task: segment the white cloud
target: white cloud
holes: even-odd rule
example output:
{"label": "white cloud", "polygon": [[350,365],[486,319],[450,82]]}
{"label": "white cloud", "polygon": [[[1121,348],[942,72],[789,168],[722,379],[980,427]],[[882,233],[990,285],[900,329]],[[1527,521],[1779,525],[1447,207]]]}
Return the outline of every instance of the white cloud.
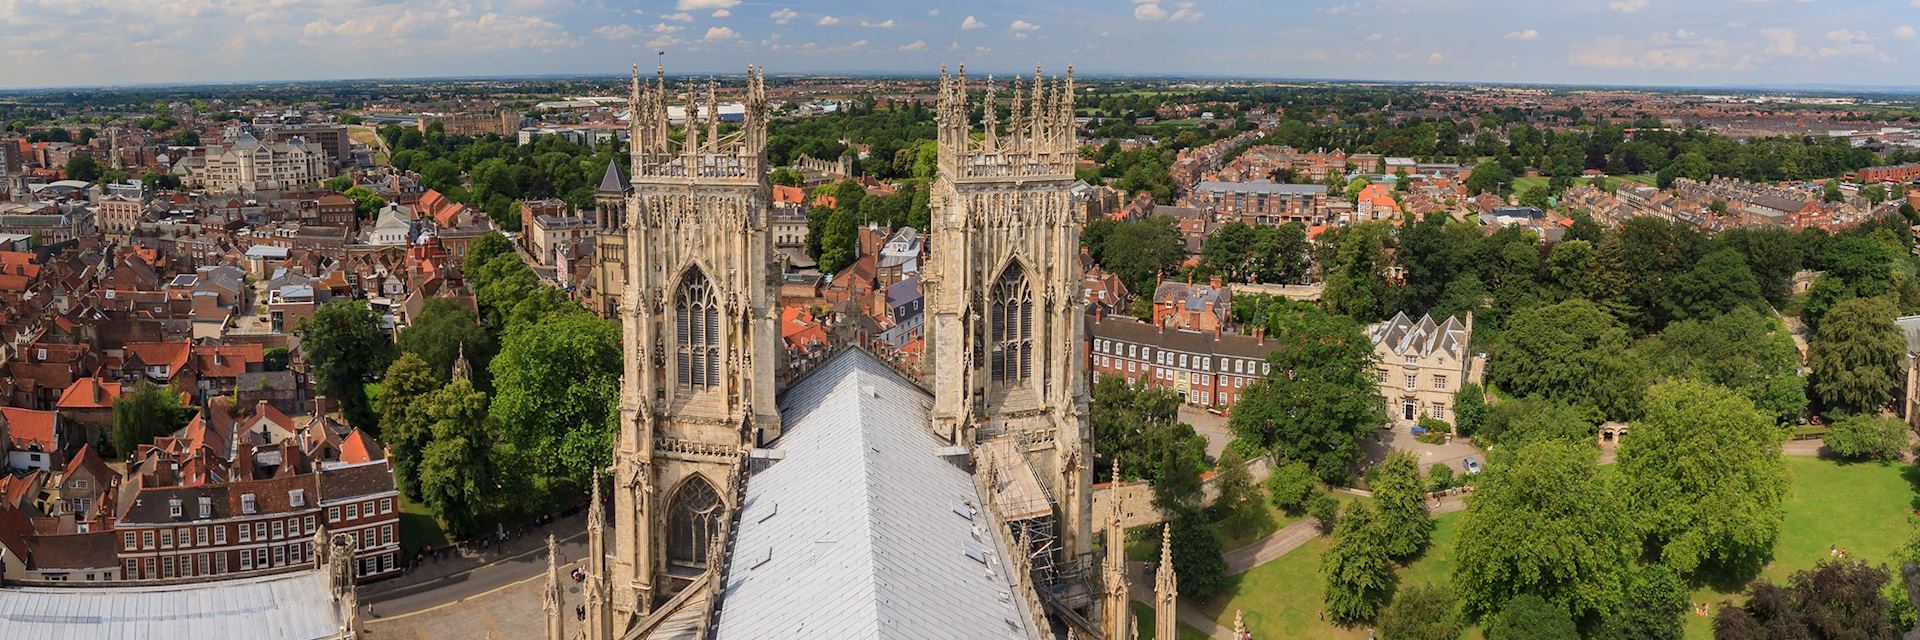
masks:
{"label": "white cloud", "polygon": [[960,49],[960,44],[956,41],[952,41],[948,47],[948,50],[952,51],[956,51]]}
{"label": "white cloud", "polygon": [[823,15],[817,22],[818,25],[827,26],[837,25],[842,21],[838,18],[830,15]]}
{"label": "white cloud", "polygon": [[1674,35],[1676,38],[1683,39],[1689,39],[1699,34],[1684,28],[1681,28],[1676,31]]}
{"label": "white cloud", "polygon": [[676,9],[682,11],[703,11],[711,9],[730,9],[740,4],[742,0],[677,0]]}
{"label": "white cloud", "polygon": [[610,25],[598,27],[594,29],[594,33],[608,40],[625,40],[633,37],[639,33],[639,30],[634,27],[627,25]]}
{"label": "white cloud", "polygon": [[989,47],[985,46],[976,46],[974,49],[974,53],[977,55],[989,53],[993,50]]}
{"label": "white cloud", "polygon": [[1447,60],[1447,56],[1443,53],[1435,51],[1427,55],[1427,59],[1429,63],[1436,64],[1443,63]]}
{"label": "white cloud", "polygon": [[923,40],[917,40],[913,42],[899,47],[898,48],[899,51],[907,52],[912,51],[920,51],[926,49],[926,42]]}
{"label": "white cloud", "polygon": [[676,12],[678,13],[667,14],[662,16],[662,19],[671,21],[686,22],[692,22],[694,18],[691,14],[684,12]]}
{"label": "white cloud", "polygon": [[790,8],[782,8],[769,14],[769,17],[777,24],[786,25],[799,14]]}
{"label": "white cloud", "polygon": [[716,26],[708,29],[702,39],[708,41],[714,41],[729,40],[738,38],[738,34],[733,31],[730,27],[720,26]]}
{"label": "white cloud", "polygon": [[1156,21],[1161,20],[1167,17],[1168,13],[1156,3],[1150,2],[1140,4],[1135,7],[1133,14],[1137,20],[1148,21]]}
{"label": "white cloud", "polygon": [[731,11],[726,9],[720,9],[714,11],[710,16],[714,18],[725,18],[731,16]]}
{"label": "white cloud", "polygon": [[678,25],[672,25],[664,23],[656,23],[651,29],[652,32],[660,34],[669,34],[681,31],[685,27]]}
{"label": "white cloud", "polygon": [[1797,36],[1792,30],[1783,28],[1765,28],[1760,31],[1763,36],[1770,44],[1766,52],[1783,55],[1798,55],[1806,52],[1797,44]]}
{"label": "white cloud", "polygon": [[1531,29],[1527,29],[1522,31],[1514,31],[1506,33],[1504,38],[1508,40],[1530,41],[1538,38],[1539,34],[1537,30]]}
{"label": "white cloud", "polygon": [[677,45],[683,42],[680,38],[670,35],[663,35],[649,40],[646,44],[648,49],[666,49]]}
{"label": "white cloud", "polygon": [[1364,41],[1369,42],[1376,42],[1381,41],[1384,37],[1382,33],[1375,32],[1370,34],[1364,38]]}
{"label": "white cloud", "polygon": [[1034,31],[1040,28],[1038,25],[1022,20],[1016,20],[1008,26],[1011,31]]}
{"label": "white cloud", "polygon": [[1205,16],[1205,14],[1195,9],[1193,2],[1175,2],[1176,9],[1167,19],[1172,22],[1186,22],[1195,21]]}
{"label": "white cloud", "polygon": [[1826,35],[1828,40],[1837,43],[1848,44],[1858,42],[1866,42],[1868,38],[1867,34],[1862,31],[1852,31],[1842,28],[1829,31]]}
{"label": "white cloud", "polygon": [[895,23],[893,19],[889,19],[881,22],[876,22],[862,21],[860,26],[867,28],[892,28]]}
{"label": "white cloud", "polygon": [[1137,20],[1148,21],[1157,21],[1164,20],[1176,22],[1197,20],[1206,15],[1196,9],[1193,2],[1180,1],[1170,2],[1175,9],[1170,12],[1160,5],[1167,3],[1163,0],[1133,0],[1136,5],[1133,14]]}
{"label": "white cloud", "polygon": [[1642,11],[1650,4],[1650,0],[1614,0],[1608,3],[1608,8],[1612,11],[1622,13],[1636,13]]}
{"label": "white cloud", "polygon": [[1326,6],[1320,7],[1319,11],[1325,14],[1337,16],[1360,10],[1362,6],[1360,2],[1356,1],[1351,3]]}
{"label": "white cloud", "polygon": [[979,21],[973,16],[969,15],[964,20],[961,26],[961,30],[969,30],[985,28],[987,25]]}
{"label": "white cloud", "polygon": [[1902,39],[1914,39],[1916,36],[1916,29],[1911,26],[1903,25],[1892,28],[1892,32],[1895,37]]}
{"label": "white cloud", "polygon": [[928,16],[936,17],[940,15],[940,9],[936,8],[933,8],[928,11]]}

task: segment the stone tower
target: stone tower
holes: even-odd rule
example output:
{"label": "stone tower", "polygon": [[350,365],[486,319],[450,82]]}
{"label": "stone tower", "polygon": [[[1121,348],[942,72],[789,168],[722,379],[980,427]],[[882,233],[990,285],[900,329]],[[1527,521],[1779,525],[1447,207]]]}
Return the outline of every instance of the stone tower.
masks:
{"label": "stone tower", "polygon": [[955,78],[942,71],[937,114],[938,175],[932,190],[932,259],[927,277],[929,365],[935,398],[933,429],[976,452],[997,440],[1014,444],[986,447],[1000,455],[1015,450],[1021,467],[1030,468],[1049,499],[1062,560],[1077,559],[1091,550],[1091,482],[1084,304],[1078,249],[1083,216],[1072,195],[1077,148],[1072,75],[1049,81],[1037,71],[1030,90],[1015,82],[1008,123],[1000,124],[991,80],[985,90],[985,116],[977,129],[972,121],[968,88],[963,68]]}
{"label": "stone tower", "polygon": [[614,457],[614,530],[611,597],[617,628],[624,629],[656,602],[693,582],[707,567],[711,540],[734,507],[733,469],[751,447],[776,437],[781,429],[775,401],[776,370],[783,350],[777,348],[776,284],[769,224],[771,190],[765,165],[766,105],[764,82],[758,69],[750,69],[745,92],[745,115],[738,127],[721,128],[715,85],[688,88],[687,122],[681,139],[671,138],[664,70],[645,88],[635,71],[631,91],[629,188],[624,215],[624,278],[618,310],[622,323],[625,363],[621,401],[622,422]]}
{"label": "stone tower", "polygon": [[610,319],[618,318],[619,303],[624,290],[626,271],[626,209],[631,192],[626,179],[622,174],[616,158],[611,159],[594,194],[595,246],[595,265],[588,305],[595,313]]}

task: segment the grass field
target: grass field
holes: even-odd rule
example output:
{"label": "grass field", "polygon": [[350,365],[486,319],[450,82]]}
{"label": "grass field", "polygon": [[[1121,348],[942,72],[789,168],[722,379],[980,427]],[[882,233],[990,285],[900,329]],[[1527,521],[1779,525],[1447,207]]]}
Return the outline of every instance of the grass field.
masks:
{"label": "grass field", "polygon": [[[1792,488],[1784,509],[1783,532],[1775,548],[1775,559],[1762,571],[1760,578],[1780,583],[1794,572],[1811,568],[1828,557],[1830,545],[1847,549],[1853,557],[1873,563],[1885,563],[1908,539],[1907,515],[1920,505],[1920,472],[1902,464],[1843,464],[1810,458],[1789,457],[1786,462],[1792,475]],[[1366,627],[1343,629],[1317,619],[1324,598],[1323,579],[1317,571],[1328,540],[1322,536],[1283,557],[1230,579],[1221,595],[1195,605],[1224,626],[1230,626],[1236,609],[1243,610],[1249,629],[1261,640],[1332,638],[1338,640],[1366,638]],[[1462,512],[1438,517],[1432,542],[1424,556],[1399,571],[1400,585],[1450,582]],[[1739,588],[1724,592],[1708,587],[1693,592],[1693,602],[1712,602],[1716,611],[1722,602],[1738,599]],[[1687,615],[1686,639],[1708,640],[1712,637],[1709,618]],[[1465,637],[1480,638],[1477,628]]]}
{"label": "grass field", "polygon": [[[1608,185],[1617,188],[1627,183],[1636,183],[1652,186],[1656,184],[1656,177],[1651,174],[1632,174],[1634,175],[1608,176]],[[1513,191],[1517,194],[1535,186],[1544,187],[1549,184],[1550,178],[1545,176],[1523,177],[1515,178],[1513,184]],[[1580,178],[1575,180],[1575,185],[1587,183],[1588,178]]]}
{"label": "grass field", "polygon": [[[1852,558],[1884,564],[1908,539],[1907,515],[1916,507],[1915,481],[1907,477],[1913,467],[1900,464],[1843,464],[1808,458],[1790,457],[1786,460],[1793,476],[1792,491],[1787,500],[1781,537],[1776,544],[1774,560],[1762,571],[1761,578],[1778,583],[1785,581],[1793,572],[1809,569],[1828,558],[1831,545],[1848,550]],[[1711,602],[1716,612],[1722,602],[1740,599],[1734,594],[1703,587],[1692,594],[1693,602]],[[1712,635],[1709,618],[1688,615],[1686,638],[1710,639]]]}
{"label": "grass field", "polygon": [[400,506],[400,535],[404,556],[411,558],[414,552],[424,545],[442,546],[448,543],[448,537],[426,506],[412,501],[403,494],[399,496]]}
{"label": "grass field", "polygon": [[372,159],[377,166],[386,166],[390,164],[390,159],[383,149],[377,131],[373,128],[360,125],[349,125],[348,130],[351,140],[369,147],[373,150]]}

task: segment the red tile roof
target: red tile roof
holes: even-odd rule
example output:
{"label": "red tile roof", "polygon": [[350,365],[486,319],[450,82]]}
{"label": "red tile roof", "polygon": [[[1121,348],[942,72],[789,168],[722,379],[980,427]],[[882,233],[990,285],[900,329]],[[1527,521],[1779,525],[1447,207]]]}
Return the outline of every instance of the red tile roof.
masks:
{"label": "red tile roof", "polygon": [[385,458],[385,453],[380,444],[362,430],[355,427],[346,437],[340,449],[339,461],[346,463],[355,464],[369,462]]}
{"label": "red tile roof", "polygon": [[108,382],[96,377],[89,377],[77,380],[66,388],[57,404],[58,409],[66,410],[110,408],[114,399],[118,398],[122,392],[122,385],[118,382]]}
{"label": "red tile roof", "polygon": [[53,451],[57,449],[55,429],[58,415],[52,411],[42,411],[13,407],[0,407],[0,418],[4,418],[8,426],[8,432],[16,448],[25,448],[31,445],[38,445],[42,451]]}
{"label": "red tile roof", "polygon": [[96,485],[104,488],[110,479],[117,479],[118,475],[102,460],[90,444],[86,444],[70,458],[62,476],[64,483],[66,478],[74,477],[74,474],[83,470],[94,479]]}
{"label": "red tile roof", "polygon": [[791,186],[776,185],[772,187],[774,201],[776,205],[791,205],[804,203],[806,199],[805,192],[802,188]]}

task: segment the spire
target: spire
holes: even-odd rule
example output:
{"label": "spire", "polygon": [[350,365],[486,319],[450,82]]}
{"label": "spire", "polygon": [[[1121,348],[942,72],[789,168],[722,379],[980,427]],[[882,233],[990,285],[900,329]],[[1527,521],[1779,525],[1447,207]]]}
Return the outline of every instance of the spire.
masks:
{"label": "spire", "polygon": [[707,122],[707,138],[709,146],[717,149],[719,142],[718,128],[719,124],[717,93],[717,85],[714,79],[710,77],[707,87],[705,114]]}
{"label": "spire", "polygon": [[[1107,521],[1105,525],[1105,555],[1102,568],[1104,598],[1102,606],[1104,628],[1109,638],[1120,640],[1130,640],[1133,623],[1128,599],[1130,590],[1125,564],[1123,514],[1119,500],[1111,500]],[[1117,460],[1112,472],[1112,483],[1109,488],[1110,496],[1117,490],[1119,479]]]}
{"label": "spire", "polygon": [[587,577],[583,589],[587,612],[585,637],[591,640],[600,640],[613,637],[613,614],[609,591],[609,579],[606,573],[604,523],[599,477],[597,471],[593,478],[591,497],[587,518],[588,555],[585,563]]}
{"label": "spire", "polygon": [[985,95],[983,103],[983,122],[984,142],[988,151],[997,150],[998,142],[998,127],[995,83],[991,74],[987,81]]}
{"label": "spire", "polygon": [[551,533],[547,538],[548,565],[543,597],[543,608],[546,615],[547,631],[547,640],[567,640],[564,633],[562,587],[558,557],[559,553],[556,539]]}
{"label": "spire", "polygon": [[1008,146],[1018,146],[1021,138],[1027,135],[1030,124],[1026,115],[1026,103],[1023,93],[1023,78],[1017,75],[1011,89],[1012,97],[1008,126],[1010,137],[1013,143]]}
{"label": "spire", "polygon": [[624,193],[625,189],[625,180],[618,169],[617,158],[610,157],[609,162],[604,171],[602,179],[597,189],[597,193],[610,195]]}
{"label": "spire", "polygon": [[1174,570],[1171,554],[1171,524],[1163,525],[1163,536],[1161,548],[1161,558],[1155,588],[1156,638],[1173,638],[1177,636],[1177,577]]}
{"label": "spire", "polygon": [[471,380],[471,370],[469,362],[464,355],[464,344],[458,345],[458,354],[455,361],[451,367],[449,380]]}

